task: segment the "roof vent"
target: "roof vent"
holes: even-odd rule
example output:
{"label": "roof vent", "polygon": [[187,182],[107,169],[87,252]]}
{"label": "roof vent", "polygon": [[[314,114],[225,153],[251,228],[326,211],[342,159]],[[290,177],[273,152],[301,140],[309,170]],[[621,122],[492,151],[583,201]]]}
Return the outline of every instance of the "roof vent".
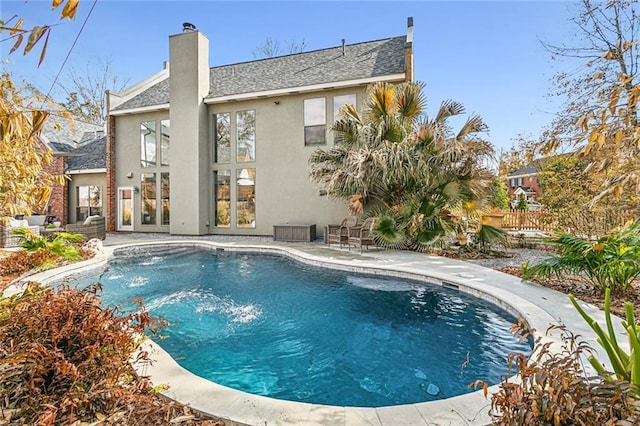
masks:
{"label": "roof vent", "polygon": [[189,32],[194,31],[196,30],[196,26],[193,24],[188,22],[184,22],[186,23],[183,23],[183,32]]}
{"label": "roof vent", "polygon": [[345,45],[346,41],[343,37],[343,39],[341,39],[342,45],[342,55],[345,56]]}

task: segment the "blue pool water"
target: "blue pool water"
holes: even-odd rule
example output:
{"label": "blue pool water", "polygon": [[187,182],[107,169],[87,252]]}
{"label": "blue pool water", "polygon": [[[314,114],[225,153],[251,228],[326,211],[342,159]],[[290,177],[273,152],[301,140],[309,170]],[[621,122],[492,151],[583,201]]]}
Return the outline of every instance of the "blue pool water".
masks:
{"label": "blue pool water", "polygon": [[508,352],[530,352],[531,342],[517,343],[508,328],[515,320],[511,315],[491,304],[454,290],[418,282],[343,272],[310,266],[280,256],[253,254],[238,254],[183,248],[171,254],[148,253],[137,249],[110,262],[107,269],[77,279],[80,285],[100,281],[103,286],[105,304],[132,310],[132,299],[141,297],[151,314],[164,317],[173,324],[162,333],[168,338],[157,342],[184,367],[197,375],[236,389],[275,398],[321,404],[372,407],[412,403],[445,398],[473,391],[467,385],[478,378],[494,385],[507,371]]}

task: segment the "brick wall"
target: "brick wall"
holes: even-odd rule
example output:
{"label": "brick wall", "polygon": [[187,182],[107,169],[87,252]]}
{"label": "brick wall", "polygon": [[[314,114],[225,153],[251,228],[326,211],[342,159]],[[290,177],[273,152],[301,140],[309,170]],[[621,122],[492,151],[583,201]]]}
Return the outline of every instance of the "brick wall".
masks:
{"label": "brick wall", "polygon": [[[63,185],[56,185],[52,188],[52,192],[44,211],[37,211],[36,213],[46,214],[56,216],[63,224],[67,224],[68,214],[68,182],[66,179]],[[53,162],[42,169],[53,176],[64,175],[64,166],[66,162],[66,157],[54,157]]]}
{"label": "brick wall", "polygon": [[116,229],[117,203],[115,167],[116,164],[115,139],[116,117],[112,116],[108,116],[107,121],[106,148],[106,182],[106,207],[105,211],[106,219],[106,231],[113,231]]}

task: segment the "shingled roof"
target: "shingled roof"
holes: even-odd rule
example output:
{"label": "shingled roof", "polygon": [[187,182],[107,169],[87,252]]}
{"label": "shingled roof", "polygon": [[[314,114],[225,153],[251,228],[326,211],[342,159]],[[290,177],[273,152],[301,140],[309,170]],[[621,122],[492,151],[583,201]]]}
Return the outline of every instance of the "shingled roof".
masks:
{"label": "shingled roof", "polygon": [[55,150],[62,152],[66,152],[70,150],[65,148],[63,144],[73,148],[87,141],[95,138],[97,134],[104,132],[103,126],[101,126],[76,120],[71,121],[66,118],[51,114],[46,118],[41,134],[51,146]]}
{"label": "shingled roof", "polygon": [[69,156],[67,162],[68,170],[75,170],[102,169],[106,168],[106,137],[102,136],[87,143],[72,151],[73,156]]}
{"label": "shingled roof", "polygon": [[[343,52],[342,46],[319,50],[210,68],[210,86],[208,98],[228,96],[313,85],[405,73],[405,58],[404,49],[407,36],[400,36],[381,40],[346,45]],[[114,111],[159,105],[169,103],[169,79],[167,78],[149,88],[115,108]]]}

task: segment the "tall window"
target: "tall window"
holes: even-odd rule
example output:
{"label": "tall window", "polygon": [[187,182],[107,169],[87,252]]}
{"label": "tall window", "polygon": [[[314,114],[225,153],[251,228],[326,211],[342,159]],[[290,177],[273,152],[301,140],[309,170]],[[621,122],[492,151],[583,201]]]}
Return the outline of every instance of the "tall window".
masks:
{"label": "tall window", "polygon": [[214,114],[214,135],[215,139],[214,150],[214,161],[218,163],[230,163],[231,159],[231,154],[230,150],[231,148],[230,117],[229,113]]}
{"label": "tall window", "polygon": [[304,99],[304,129],[305,145],[321,145],[326,143],[326,99],[324,98],[320,98]]}
{"label": "tall window", "polygon": [[230,227],[231,221],[230,179],[231,177],[230,170],[219,170],[214,172],[215,198],[215,226],[220,227]]}
{"label": "tall window", "polygon": [[102,216],[102,207],[101,186],[79,186],[76,188],[77,192],[76,220],[83,221],[86,217],[95,215]]}
{"label": "tall window", "polygon": [[170,184],[169,173],[161,173],[161,204],[162,202],[161,223],[163,225],[170,225]]}
{"label": "tall window", "polygon": [[169,164],[170,134],[170,120],[160,120],[161,134],[161,166],[168,166]]}
{"label": "tall window", "polygon": [[255,121],[256,117],[256,113],[255,110],[249,110],[245,111],[240,111],[236,113],[237,143],[237,162],[248,162],[255,161],[255,147],[256,125]]}
{"label": "tall window", "polygon": [[142,206],[141,219],[141,223],[144,225],[155,225],[156,223],[157,202],[156,187],[156,173],[143,173],[141,177]]}
{"label": "tall window", "polygon": [[237,190],[236,211],[237,219],[236,223],[238,228],[255,228],[255,184],[256,168],[244,168],[242,169],[238,169],[236,175]]}
{"label": "tall window", "polygon": [[334,121],[338,119],[340,109],[344,106],[349,104],[355,106],[356,104],[356,94],[349,94],[345,95],[335,96],[333,99],[333,107]]}
{"label": "tall window", "polygon": [[140,133],[141,149],[141,167],[149,167],[156,166],[156,121],[145,121],[141,123]]}

